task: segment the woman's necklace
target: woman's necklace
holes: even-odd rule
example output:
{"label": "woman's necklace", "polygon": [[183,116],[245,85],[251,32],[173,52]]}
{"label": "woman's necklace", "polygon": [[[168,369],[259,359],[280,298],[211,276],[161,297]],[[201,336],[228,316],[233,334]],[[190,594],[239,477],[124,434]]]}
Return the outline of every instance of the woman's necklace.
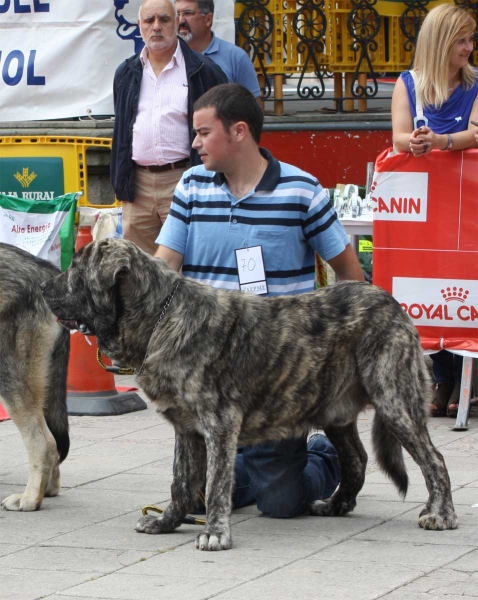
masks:
{"label": "woman's necklace", "polygon": [[459,80],[455,82],[454,83],[451,87],[449,87],[447,91],[449,92],[453,92],[460,84],[460,80]]}

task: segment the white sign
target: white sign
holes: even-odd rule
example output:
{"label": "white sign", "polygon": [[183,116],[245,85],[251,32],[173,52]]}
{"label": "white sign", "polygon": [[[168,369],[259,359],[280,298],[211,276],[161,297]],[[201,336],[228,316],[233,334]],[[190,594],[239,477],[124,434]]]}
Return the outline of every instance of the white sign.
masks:
{"label": "white sign", "polygon": [[478,325],[478,281],[473,280],[393,277],[392,294],[411,318],[415,325],[430,326],[470,328],[476,329]]}
{"label": "white sign", "polygon": [[262,246],[255,246],[235,250],[239,281],[241,291],[257,294],[258,295],[268,293],[263,257],[262,250]]}
{"label": "white sign", "polygon": [[[63,2],[59,0],[0,0],[0,122],[56,119],[85,116],[108,116],[113,114],[112,85],[115,70],[122,61],[140,50],[144,46],[136,23],[141,0],[104,0]],[[214,30],[218,36],[234,43],[234,0],[216,1]]]}
{"label": "white sign", "polygon": [[428,173],[391,172],[374,173],[370,196],[375,220],[421,222],[426,222],[427,218],[428,183]]}

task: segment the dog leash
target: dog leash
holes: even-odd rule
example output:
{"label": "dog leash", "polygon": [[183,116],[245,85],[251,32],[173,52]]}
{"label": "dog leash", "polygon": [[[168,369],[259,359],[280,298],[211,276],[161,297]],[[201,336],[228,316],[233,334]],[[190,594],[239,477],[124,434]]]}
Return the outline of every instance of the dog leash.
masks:
{"label": "dog leash", "polygon": [[[204,525],[206,524],[206,520],[197,518],[191,515],[185,515],[187,516],[183,519],[183,523],[191,524]],[[149,511],[155,512],[161,514],[165,511],[160,508],[153,505],[148,505],[142,508],[142,512],[143,516],[147,515]],[[203,505],[206,506],[205,494],[201,489],[198,493],[199,498]]]}
{"label": "dog leash", "polygon": [[102,359],[100,351],[98,348],[96,356],[98,364],[105,370],[119,375],[133,375],[140,376],[144,369],[145,363],[149,355],[148,349],[150,341],[163,318],[179,286],[180,281],[178,281],[174,290],[167,298],[164,304],[163,308],[151,334],[144,359],[139,370],[128,367],[122,367],[114,365],[106,365]]}
{"label": "dog leash", "polygon": [[[187,515],[183,518],[182,523],[187,524],[202,525],[206,525],[206,520],[197,518],[191,515]],[[146,516],[150,511],[155,512],[160,514],[164,513],[164,509],[152,505],[148,505],[143,507],[142,512],[143,516]]]}
{"label": "dog leash", "polygon": [[99,349],[97,349],[96,356],[98,364],[105,370],[112,373],[120,375],[135,375],[135,370],[131,368],[127,367],[122,367],[114,365],[106,365],[102,359],[101,354]]}

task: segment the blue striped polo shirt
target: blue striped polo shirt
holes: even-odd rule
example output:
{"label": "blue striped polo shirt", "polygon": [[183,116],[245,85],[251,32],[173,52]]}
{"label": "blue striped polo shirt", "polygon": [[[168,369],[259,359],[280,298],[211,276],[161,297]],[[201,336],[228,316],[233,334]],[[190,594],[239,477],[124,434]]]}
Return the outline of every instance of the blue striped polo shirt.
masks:
{"label": "blue striped polo shirt", "polygon": [[233,290],[239,289],[239,283],[235,249],[261,245],[263,252],[269,295],[304,293],[314,289],[315,267],[314,251],[327,261],[342,252],[350,242],[324,190],[315,177],[291,165],[277,161],[266,149],[260,151],[269,163],[259,185],[239,201],[232,195],[222,174],[206,170],[203,165],[194,167],[185,172],[175,191],[169,214],[156,242],[184,255],[182,271],[184,275],[215,287]]}

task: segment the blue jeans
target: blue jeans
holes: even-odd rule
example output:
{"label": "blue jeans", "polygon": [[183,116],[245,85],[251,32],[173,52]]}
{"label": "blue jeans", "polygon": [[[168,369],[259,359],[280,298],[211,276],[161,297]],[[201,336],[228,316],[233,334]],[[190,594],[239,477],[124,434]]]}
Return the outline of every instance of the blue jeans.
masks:
{"label": "blue jeans", "polygon": [[330,497],[338,486],[340,471],[336,450],[326,436],[316,435],[307,443],[306,438],[269,442],[254,446],[244,446],[239,449],[236,459],[236,482],[233,498],[233,508],[239,508],[256,503],[259,510],[266,516],[277,518],[288,518],[303,514],[312,501]]}
{"label": "blue jeans", "polygon": [[436,384],[446,382],[452,384],[459,384],[461,380],[463,360],[463,356],[454,354],[445,350],[442,350],[436,353],[430,355],[433,362],[433,373]]}

